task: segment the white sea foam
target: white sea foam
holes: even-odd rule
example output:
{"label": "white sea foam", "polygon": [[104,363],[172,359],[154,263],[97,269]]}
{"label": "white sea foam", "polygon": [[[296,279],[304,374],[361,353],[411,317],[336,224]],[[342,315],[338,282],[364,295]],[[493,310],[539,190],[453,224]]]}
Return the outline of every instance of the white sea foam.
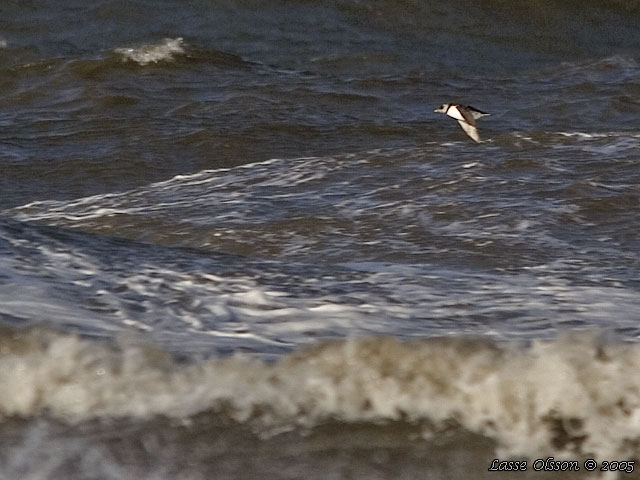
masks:
{"label": "white sea foam", "polygon": [[369,338],[328,343],[287,356],[274,365],[237,358],[225,360],[213,359],[189,365],[178,364],[153,347],[125,343],[116,348],[103,346],[68,335],[39,330],[3,335],[0,347],[0,415],[28,417],[44,413],[73,422],[102,418],[129,417],[145,420],[158,414],[183,419],[205,411],[213,411],[250,424],[265,434],[286,427],[312,427],[332,419],[347,422],[377,422],[385,420],[406,420],[423,424],[426,433],[454,421],[467,430],[497,440],[501,455],[525,456],[591,454],[607,459],[634,455],[632,444],[640,439],[640,379],[629,373],[640,369],[640,347],[636,344],[605,344],[588,335],[570,336],[551,342],[535,342],[528,348],[496,344],[479,340],[448,338],[402,344],[391,338]]}
{"label": "white sea foam", "polygon": [[[38,314],[35,320],[65,323],[66,311],[54,308],[55,318],[42,306],[51,304],[47,276],[85,285],[80,304],[77,291],[69,295],[75,317],[82,319],[82,306],[100,311],[87,317],[108,325],[131,324],[161,334],[161,342],[179,327],[194,337],[220,335],[231,340],[221,348],[249,348],[280,341],[283,348],[305,345],[317,338],[334,338],[352,334],[444,335],[452,331],[512,338],[547,338],[563,326],[611,328],[629,338],[638,336],[638,292],[623,281],[612,282],[620,272],[592,265],[579,243],[555,227],[571,218],[580,223],[580,206],[566,200],[501,195],[492,197],[498,173],[484,172],[489,166],[461,169],[424,160],[424,150],[410,149],[323,157],[271,160],[233,168],[197,172],[123,192],[64,201],[35,202],[1,213],[5,216],[171,246],[185,246],[216,253],[229,252],[269,262],[249,267],[241,261],[243,273],[225,274],[218,266],[236,263],[229,258],[211,263],[168,264],[165,251],[147,256],[147,248],[132,247],[115,262],[85,247],[66,257],[74,248],[67,245],[41,250],[36,271],[27,281],[43,287],[31,295],[30,312]],[[447,258],[460,257],[460,264],[471,265],[467,258],[484,261],[489,254],[493,265],[509,266],[499,273],[447,266]],[[622,238],[607,231],[598,236],[607,250]],[[0,305],[0,314],[22,318],[19,305]],[[24,281],[24,266],[15,261],[12,278],[16,284]],[[522,259],[515,254],[505,262],[502,252],[522,252],[524,270],[512,269]],[[4,286],[7,298],[23,298],[17,287]],[[400,272],[398,257],[420,263]],[[616,188],[633,192],[632,185],[618,182]],[[294,281],[286,271],[301,273]],[[309,272],[319,264],[327,267]]]}
{"label": "white sea foam", "polygon": [[114,51],[121,55],[124,61],[132,61],[142,66],[152,63],[157,63],[163,61],[170,61],[174,59],[176,55],[180,55],[184,54],[186,45],[183,39],[179,37],[174,39],[168,38],[157,44],[148,44],[135,47],[118,48]]}

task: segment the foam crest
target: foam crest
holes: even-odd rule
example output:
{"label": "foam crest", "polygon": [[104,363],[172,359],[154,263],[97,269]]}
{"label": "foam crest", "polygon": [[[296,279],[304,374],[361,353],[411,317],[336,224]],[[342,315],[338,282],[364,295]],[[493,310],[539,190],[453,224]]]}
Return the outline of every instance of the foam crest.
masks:
{"label": "foam crest", "polygon": [[166,38],[157,44],[147,44],[136,47],[120,48],[115,49],[115,52],[122,56],[123,61],[131,61],[143,66],[152,63],[157,63],[163,61],[173,61],[176,55],[181,55],[185,53],[185,43],[183,39],[179,37],[174,39]]}
{"label": "foam crest", "polygon": [[606,458],[633,454],[632,446],[640,439],[640,379],[628,373],[640,368],[640,347],[636,344],[606,344],[589,335],[567,336],[552,342],[535,342],[527,348],[462,338],[433,339],[406,344],[384,337],[326,343],[294,353],[273,364],[240,358],[214,359],[185,365],[174,362],[168,355],[152,347],[126,342],[114,347],[40,329],[3,335],[0,347],[0,414],[5,417],[17,415],[27,417],[44,413],[73,422],[99,418],[148,418],[161,415],[183,419],[205,411],[226,415],[239,422],[248,422],[264,434],[292,427],[311,428],[328,421],[357,422],[404,421],[421,423],[427,434],[456,421],[462,428],[497,440],[502,455],[593,454]]}

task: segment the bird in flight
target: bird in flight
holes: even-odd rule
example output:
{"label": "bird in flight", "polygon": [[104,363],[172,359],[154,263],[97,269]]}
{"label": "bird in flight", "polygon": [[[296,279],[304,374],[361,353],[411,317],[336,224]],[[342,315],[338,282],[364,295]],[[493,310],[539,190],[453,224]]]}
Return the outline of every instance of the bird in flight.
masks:
{"label": "bird in flight", "polygon": [[466,106],[455,104],[444,104],[433,111],[437,113],[443,113],[457,120],[460,125],[467,135],[475,141],[479,142],[481,141],[476,124],[476,120],[484,116],[491,115],[470,106]]}

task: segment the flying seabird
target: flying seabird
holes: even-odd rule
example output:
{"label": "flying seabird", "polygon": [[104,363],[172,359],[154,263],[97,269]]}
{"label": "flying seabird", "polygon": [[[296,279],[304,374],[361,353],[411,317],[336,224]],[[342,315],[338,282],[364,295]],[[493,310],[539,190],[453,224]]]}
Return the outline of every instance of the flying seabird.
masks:
{"label": "flying seabird", "polygon": [[476,125],[476,120],[484,116],[488,116],[489,114],[476,109],[474,107],[455,104],[443,104],[433,112],[443,113],[457,120],[460,125],[467,135],[475,141],[480,142],[480,137]]}

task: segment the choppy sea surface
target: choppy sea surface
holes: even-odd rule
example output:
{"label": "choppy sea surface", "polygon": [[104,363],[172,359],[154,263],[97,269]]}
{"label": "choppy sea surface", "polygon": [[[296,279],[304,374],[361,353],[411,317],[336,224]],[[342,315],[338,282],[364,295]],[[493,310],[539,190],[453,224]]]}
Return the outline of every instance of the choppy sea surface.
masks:
{"label": "choppy sea surface", "polygon": [[[303,479],[639,478],[640,435],[640,3],[633,1],[408,1],[115,0],[4,3],[0,9],[0,479]],[[442,103],[465,103],[492,114],[478,122],[482,143],[472,142],[452,119],[433,112]],[[526,462],[526,472],[491,472],[494,459]],[[563,465],[580,471],[547,471]]]}

